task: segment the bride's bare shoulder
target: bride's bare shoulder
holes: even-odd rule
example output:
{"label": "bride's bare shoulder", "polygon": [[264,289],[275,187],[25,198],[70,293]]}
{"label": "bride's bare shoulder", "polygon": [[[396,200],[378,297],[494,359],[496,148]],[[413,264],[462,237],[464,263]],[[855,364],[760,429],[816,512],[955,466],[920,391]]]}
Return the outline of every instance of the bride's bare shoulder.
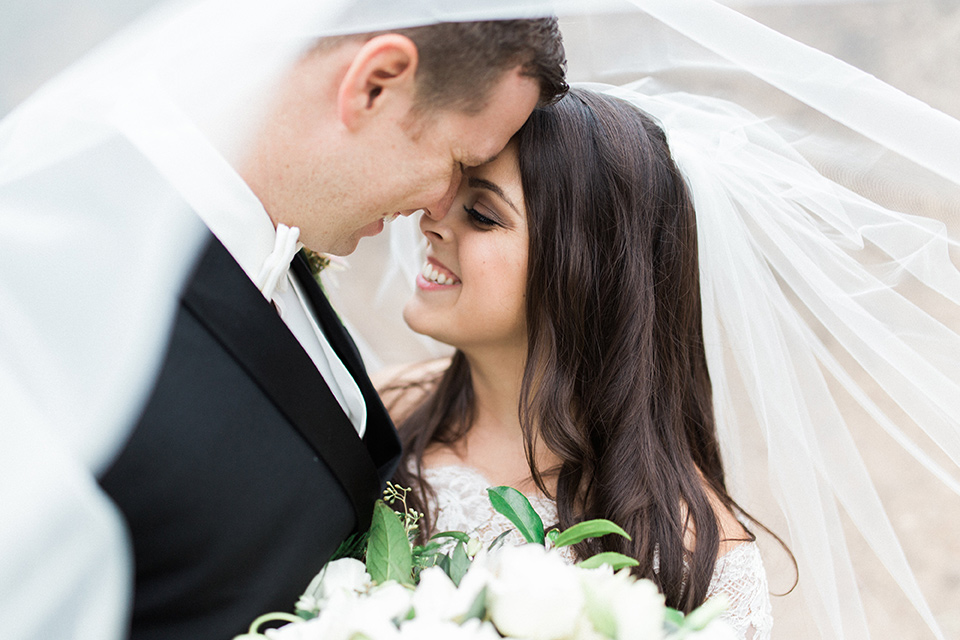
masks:
{"label": "bride's bare shoulder", "polygon": [[386,367],[371,375],[371,379],[392,419],[396,424],[404,419],[432,392],[443,373],[449,366],[451,358],[445,357],[416,363]]}

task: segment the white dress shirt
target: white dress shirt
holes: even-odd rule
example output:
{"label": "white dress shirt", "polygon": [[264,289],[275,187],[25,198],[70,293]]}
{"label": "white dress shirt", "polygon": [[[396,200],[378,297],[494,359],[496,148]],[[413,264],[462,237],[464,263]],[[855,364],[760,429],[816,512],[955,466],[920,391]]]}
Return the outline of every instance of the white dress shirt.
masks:
{"label": "white dress shirt", "polygon": [[276,228],[260,202],[247,185],[228,165],[223,163],[224,175],[217,176],[217,182],[222,188],[222,198],[213,206],[198,208],[197,213],[212,232],[221,242],[251,280],[277,309],[282,319],[316,366],[360,437],[365,433],[367,413],[365,401],[357,384],[333,349],[313,315],[303,289],[289,266],[294,255],[302,246],[297,241],[299,229],[280,225]]}

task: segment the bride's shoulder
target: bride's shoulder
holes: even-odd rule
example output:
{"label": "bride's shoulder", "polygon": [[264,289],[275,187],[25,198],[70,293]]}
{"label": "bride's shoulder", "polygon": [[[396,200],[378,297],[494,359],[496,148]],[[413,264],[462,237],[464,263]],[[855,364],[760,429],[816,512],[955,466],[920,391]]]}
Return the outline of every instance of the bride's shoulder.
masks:
{"label": "bride's shoulder", "polygon": [[450,364],[450,357],[435,359],[383,368],[370,376],[375,388],[394,422],[400,422],[410,414],[434,389],[437,383]]}
{"label": "bride's shoulder", "polygon": [[[717,559],[722,558],[735,549],[749,543],[753,542],[755,538],[744,525],[733,511],[704,480],[703,487],[715,517],[719,532],[720,538]],[[684,543],[687,548],[692,551],[696,544],[696,530],[692,519],[687,519],[688,523]],[[681,508],[686,520],[687,507],[683,504]]]}

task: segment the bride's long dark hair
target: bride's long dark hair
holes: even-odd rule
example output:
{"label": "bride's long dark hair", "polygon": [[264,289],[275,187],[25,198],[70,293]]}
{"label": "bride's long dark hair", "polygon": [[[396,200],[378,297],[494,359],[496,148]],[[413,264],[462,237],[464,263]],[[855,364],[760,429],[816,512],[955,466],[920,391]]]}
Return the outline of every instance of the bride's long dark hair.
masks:
{"label": "bride's long dark hair", "polygon": [[[584,519],[603,517],[622,525],[632,536],[632,542],[614,535],[579,544],[575,550],[580,557],[609,549],[639,559],[635,574],[655,580],[671,606],[688,612],[705,600],[721,541],[719,524],[705,484],[728,510],[739,511],[726,489],[712,406],[712,393],[703,344],[695,214],[684,181],[672,159],[664,132],[653,120],[628,103],[590,91],[573,90],[555,105],[537,109],[516,136],[529,235],[526,299],[528,350],[519,410],[531,473],[539,488],[549,495],[542,475],[555,472],[559,525],[562,529]],[[473,403],[469,366],[459,351],[428,397],[399,425],[405,453],[396,482],[415,487],[415,506],[425,513],[429,488],[422,478],[420,462],[429,444],[457,442],[472,425]],[[536,446],[545,446],[562,461],[555,470],[538,469],[533,458]],[[685,533],[692,528],[696,541],[692,549],[685,547]]]}

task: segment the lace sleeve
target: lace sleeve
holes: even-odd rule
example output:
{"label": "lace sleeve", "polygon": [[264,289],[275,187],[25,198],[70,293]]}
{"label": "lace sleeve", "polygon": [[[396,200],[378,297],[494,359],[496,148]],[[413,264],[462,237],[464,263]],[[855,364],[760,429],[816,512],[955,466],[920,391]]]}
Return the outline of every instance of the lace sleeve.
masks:
{"label": "lace sleeve", "polygon": [[737,546],[719,559],[716,565],[708,592],[708,598],[722,594],[729,600],[729,607],[721,617],[733,627],[738,637],[744,640],[770,640],[773,621],[767,579],[758,546],[754,541]]}

